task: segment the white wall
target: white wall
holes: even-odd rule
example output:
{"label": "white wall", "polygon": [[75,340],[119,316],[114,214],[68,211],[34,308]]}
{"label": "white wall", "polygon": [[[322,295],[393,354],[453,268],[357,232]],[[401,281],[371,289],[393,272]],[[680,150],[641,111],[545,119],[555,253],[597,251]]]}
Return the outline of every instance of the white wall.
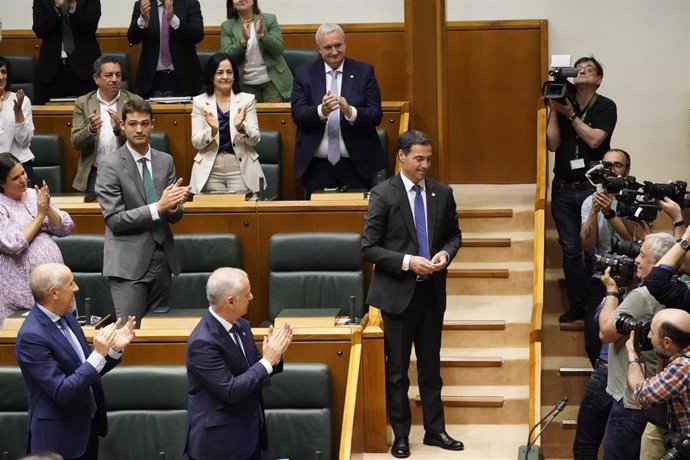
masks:
{"label": "white wall", "polygon": [[593,53],[604,66],[605,76],[599,92],[615,101],[618,108],[618,121],[611,145],[629,151],[632,157],[632,174],[640,179],[658,181],[681,179],[690,182],[690,73],[690,2],[686,0],[447,0],[447,17],[449,21],[523,19],[549,19],[549,54],[570,54],[575,58]]}
{"label": "white wall", "polygon": [[[554,54],[570,54],[575,57],[592,53],[604,64],[605,76],[600,92],[614,100],[618,107],[618,123],[613,138],[613,145],[628,150],[633,157],[632,174],[647,180],[690,179],[690,0],[447,0],[448,21],[519,19],[547,19],[549,23],[549,53]],[[260,4],[265,11],[275,13],[282,24],[306,24],[330,21],[345,23],[400,22],[404,20],[404,0],[261,0]],[[31,29],[31,0],[0,0],[4,29]],[[101,27],[125,27],[129,21],[133,0],[102,0]],[[225,14],[225,2],[221,0],[201,0],[206,25],[219,25]]]}

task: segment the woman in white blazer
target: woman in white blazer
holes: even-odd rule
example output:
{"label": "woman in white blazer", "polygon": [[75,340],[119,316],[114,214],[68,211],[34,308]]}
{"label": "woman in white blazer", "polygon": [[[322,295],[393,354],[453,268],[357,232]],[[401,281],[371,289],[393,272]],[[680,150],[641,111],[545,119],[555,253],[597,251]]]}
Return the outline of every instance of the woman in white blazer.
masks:
{"label": "woman in white blazer", "polygon": [[260,140],[260,134],[254,96],[247,93],[240,93],[236,67],[227,53],[216,53],[209,60],[203,72],[202,85],[205,92],[193,98],[192,123],[192,143],[198,151],[194,159],[191,175],[190,185],[193,193],[250,193],[255,194],[259,192],[261,177],[265,188],[266,181],[254,147]]}

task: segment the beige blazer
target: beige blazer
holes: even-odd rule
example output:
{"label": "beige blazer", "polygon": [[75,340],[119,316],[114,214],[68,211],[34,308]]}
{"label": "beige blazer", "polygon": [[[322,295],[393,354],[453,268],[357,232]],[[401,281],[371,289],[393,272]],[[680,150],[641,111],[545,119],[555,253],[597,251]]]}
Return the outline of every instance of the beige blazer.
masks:
{"label": "beige blazer", "polygon": [[[259,191],[259,179],[263,177],[265,189],[266,180],[260,165],[258,155],[254,147],[260,140],[260,134],[254,96],[249,93],[232,93],[230,108],[230,132],[234,151],[240,163],[240,172],[245,182],[251,191],[255,193]],[[203,93],[193,98],[192,121],[192,144],[198,151],[193,162],[190,183],[192,193],[199,194],[207,182],[219,148],[219,132],[215,137],[211,136],[212,129],[205,120],[204,111],[210,111],[217,114],[216,96]],[[246,107],[247,113],[243,125],[244,133],[238,132],[231,121],[240,106]]]}

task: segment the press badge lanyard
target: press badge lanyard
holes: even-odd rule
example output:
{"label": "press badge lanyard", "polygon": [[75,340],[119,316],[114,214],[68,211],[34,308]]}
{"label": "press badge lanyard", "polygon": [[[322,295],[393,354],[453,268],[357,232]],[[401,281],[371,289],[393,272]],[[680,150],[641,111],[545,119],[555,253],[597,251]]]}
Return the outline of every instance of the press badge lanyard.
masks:
{"label": "press badge lanyard", "polygon": [[[580,118],[584,124],[589,108],[590,109],[596,100],[599,94],[595,93],[590,99],[590,100],[585,108],[585,109]],[[576,136],[575,160],[579,159],[579,155],[580,151],[579,146],[579,136],[578,137],[576,133]]]}

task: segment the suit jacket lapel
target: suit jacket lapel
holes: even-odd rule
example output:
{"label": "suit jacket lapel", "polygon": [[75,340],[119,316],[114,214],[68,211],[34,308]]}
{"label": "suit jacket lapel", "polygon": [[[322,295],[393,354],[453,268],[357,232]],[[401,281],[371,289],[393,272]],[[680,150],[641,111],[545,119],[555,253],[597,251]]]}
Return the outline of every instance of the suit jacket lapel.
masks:
{"label": "suit jacket lapel", "polygon": [[146,199],[145,192],[142,179],[137,166],[131,154],[127,145],[123,145],[120,149],[120,153],[123,167],[135,185],[143,200],[146,204]]}
{"label": "suit jacket lapel", "polygon": [[233,357],[235,361],[243,371],[247,369],[247,363],[239,347],[231,337],[227,330],[225,330],[222,324],[208,311],[206,318],[207,323],[211,333],[218,341],[223,349],[228,351]]}
{"label": "suit jacket lapel", "polygon": [[413,214],[410,205],[407,193],[403,181],[398,174],[391,182],[402,217],[406,227],[415,242],[417,242],[417,237]]}
{"label": "suit jacket lapel", "polygon": [[152,177],[153,182],[156,189],[157,196],[160,197],[167,186],[167,169],[165,164],[163,160],[163,156],[157,150],[151,149],[151,155],[153,172]]}
{"label": "suit jacket lapel", "polygon": [[427,228],[427,234],[429,241],[430,257],[434,256],[433,250],[434,246],[434,234],[437,211],[437,197],[434,184],[427,178],[425,181],[426,188]]}
{"label": "suit jacket lapel", "polygon": [[341,76],[341,87],[340,96],[345,97],[349,102],[354,79],[356,76],[354,75],[352,67],[347,59],[345,59]]}
{"label": "suit jacket lapel", "polygon": [[42,311],[35,305],[32,314],[35,314],[37,319],[42,325],[47,334],[72,358],[77,367],[81,364],[81,360],[72,346],[60,330],[57,324],[56,324]]}
{"label": "suit jacket lapel", "polygon": [[326,78],[324,70],[325,66],[324,61],[318,60],[313,64],[312,69],[313,94],[312,95],[313,98],[312,103],[316,105],[320,104],[323,96],[325,95],[327,90],[326,85]]}

